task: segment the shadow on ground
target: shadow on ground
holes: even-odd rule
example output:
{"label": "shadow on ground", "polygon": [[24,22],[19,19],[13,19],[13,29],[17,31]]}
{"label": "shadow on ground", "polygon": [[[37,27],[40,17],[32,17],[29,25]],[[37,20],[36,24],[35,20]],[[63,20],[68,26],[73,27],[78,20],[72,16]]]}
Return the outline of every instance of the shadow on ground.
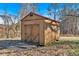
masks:
{"label": "shadow on ground", "polygon": [[4,49],[11,48],[24,48],[22,49],[27,48],[31,48],[36,47],[36,46],[26,42],[24,42],[20,40],[0,40],[0,49]]}

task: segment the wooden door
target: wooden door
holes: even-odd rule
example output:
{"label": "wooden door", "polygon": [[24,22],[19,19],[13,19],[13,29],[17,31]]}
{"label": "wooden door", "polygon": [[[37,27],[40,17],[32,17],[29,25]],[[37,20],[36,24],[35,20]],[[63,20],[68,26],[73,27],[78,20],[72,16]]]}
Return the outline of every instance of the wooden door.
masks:
{"label": "wooden door", "polygon": [[31,40],[31,25],[25,25],[25,38],[27,42],[30,42]]}
{"label": "wooden door", "polygon": [[40,29],[38,24],[34,24],[36,25],[32,25],[32,41],[35,43],[39,43],[40,37]]}
{"label": "wooden door", "polygon": [[35,24],[31,25],[26,25],[25,28],[25,37],[27,42],[31,42],[36,44],[39,43],[40,37],[40,30],[39,25]]}

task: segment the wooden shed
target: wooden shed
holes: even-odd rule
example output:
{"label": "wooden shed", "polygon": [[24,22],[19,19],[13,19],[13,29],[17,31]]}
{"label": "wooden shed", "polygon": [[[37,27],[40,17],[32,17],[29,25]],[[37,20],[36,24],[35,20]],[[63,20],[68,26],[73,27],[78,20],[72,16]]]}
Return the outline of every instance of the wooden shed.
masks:
{"label": "wooden shed", "polygon": [[59,22],[55,20],[42,16],[36,13],[30,12],[29,14],[24,17],[21,21],[21,39],[27,42],[28,42],[39,45],[45,45],[52,42],[52,41],[57,40],[58,40],[59,36],[59,33],[60,29],[59,31],[60,26],[59,28]]}

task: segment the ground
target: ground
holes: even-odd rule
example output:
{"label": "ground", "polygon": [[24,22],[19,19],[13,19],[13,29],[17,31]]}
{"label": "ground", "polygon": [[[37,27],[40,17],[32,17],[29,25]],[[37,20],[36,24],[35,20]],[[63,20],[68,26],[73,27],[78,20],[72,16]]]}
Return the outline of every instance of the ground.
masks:
{"label": "ground", "polygon": [[34,45],[30,45],[21,41],[20,39],[0,39],[0,55],[5,56],[74,56],[75,54],[75,56],[79,55],[79,37],[60,37],[59,41],[53,42],[52,42],[51,46],[41,47],[36,46]]}

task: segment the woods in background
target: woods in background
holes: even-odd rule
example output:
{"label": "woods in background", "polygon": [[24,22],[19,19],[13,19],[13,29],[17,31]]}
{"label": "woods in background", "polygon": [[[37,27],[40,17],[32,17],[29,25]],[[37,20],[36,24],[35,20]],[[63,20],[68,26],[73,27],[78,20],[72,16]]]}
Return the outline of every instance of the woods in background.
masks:
{"label": "woods in background", "polygon": [[[46,15],[50,18],[55,19],[53,20],[57,20],[61,22],[60,25],[60,33],[63,34],[68,34],[79,35],[79,4],[73,3],[61,3],[63,4],[59,3],[51,3],[49,4],[48,2],[48,5],[46,9]],[[16,15],[10,14],[9,15],[7,10],[8,6],[6,7],[4,7],[4,11],[3,15],[0,15],[0,16],[2,19],[4,23],[3,24],[3,28],[0,29],[2,29],[1,33],[2,33],[1,35],[0,33],[1,37],[5,37],[9,38],[10,37],[21,37],[20,33],[21,35],[21,24],[20,20],[30,12],[34,12],[40,14],[41,14],[40,11],[41,10],[43,9],[40,9],[40,3],[24,3],[22,4],[21,2],[20,6],[21,4],[21,8],[18,10],[18,14]]]}
{"label": "woods in background", "polygon": [[1,32],[0,37],[12,38],[15,37],[21,37],[21,24],[20,20],[26,15],[30,12],[33,11],[31,12],[36,12],[37,10],[37,4],[25,3],[27,4],[21,4],[21,9],[19,10],[17,15],[8,14],[7,7],[8,9],[8,6],[4,8],[4,13],[5,14],[1,15],[0,16],[1,17],[3,21],[3,25],[5,25],[1,28]]}
{"label": "woods in background", "polygon": [[74,36],[79,35],[79,6],[78,8],[79,4],[65,4],[63,9],[62,9],[60,13],[61,13],[60,18],[61,22],[60,26],[62,26],[60,28],[61,34],[64,34],[67,35],[65,34],[69,35],[73,35]]}

